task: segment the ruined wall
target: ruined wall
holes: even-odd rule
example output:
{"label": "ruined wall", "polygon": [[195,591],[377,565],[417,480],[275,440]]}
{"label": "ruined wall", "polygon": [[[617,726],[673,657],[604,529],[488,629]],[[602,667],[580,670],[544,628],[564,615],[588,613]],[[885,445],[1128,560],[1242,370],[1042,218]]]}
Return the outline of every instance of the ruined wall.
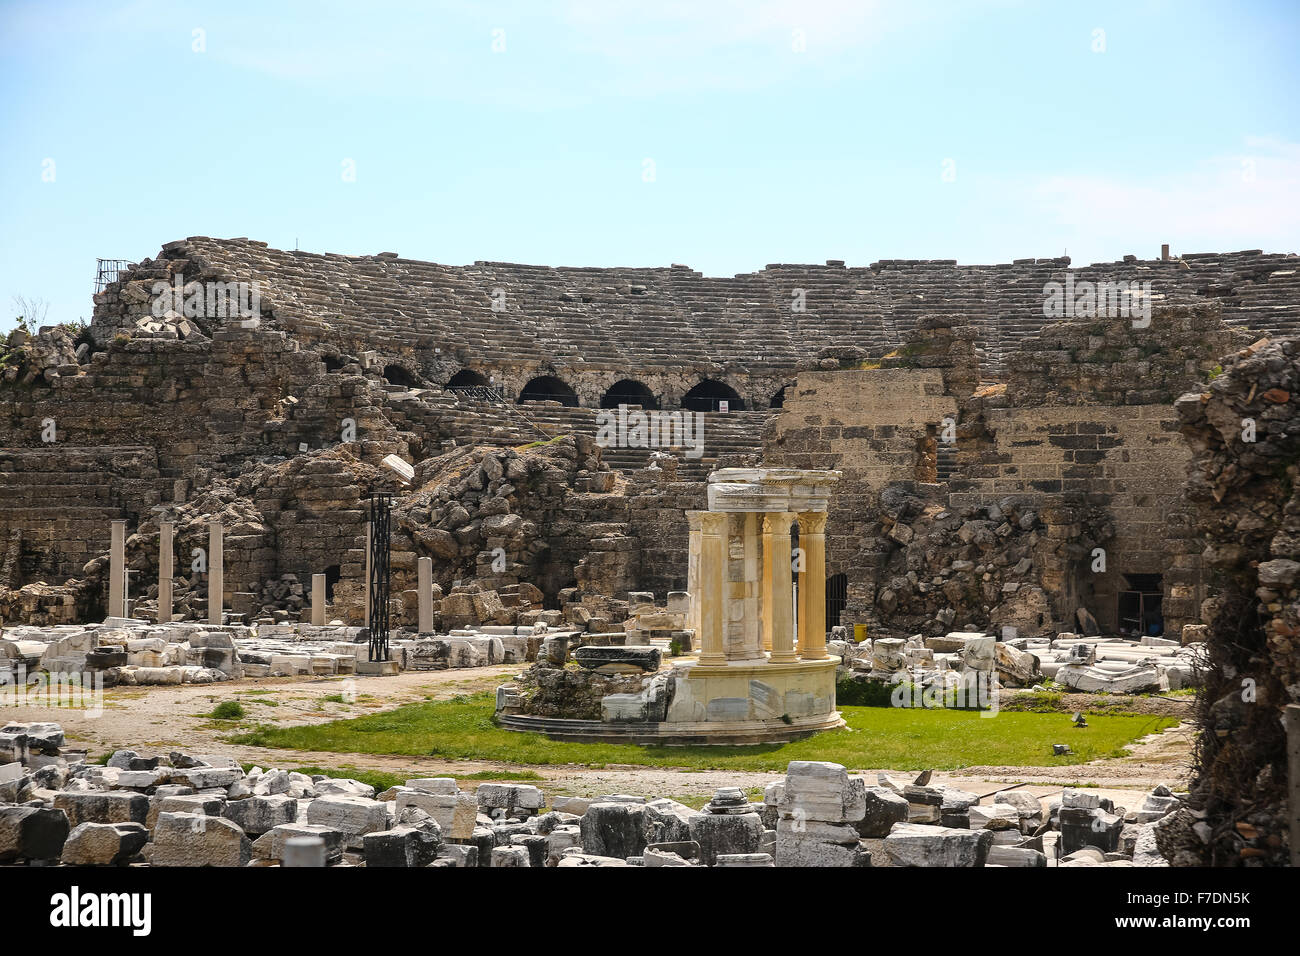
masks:
{"label": "ruined wall", "polygon": [[827,576],[845,573],[848,579],[848,603],[842,623],[869,619],[863,613],[874,601],[877,572],[884,560],[877,533],[881,514],[879,497],[886,488],[897,483],[915,483],[919,470],[923,471],[941,421],[957,413],[957,401],[944,393],[943,375],[939,369],[866,369],[799,373],[797,384],[787,389],[785,408],[765,433],[764,464],[805,469],[834,469],[844,473],[831,495],[826,530]]}
{"label": "ruined wall", "polygon": [[[1118,594],[1130,587],[1125,575],[1161,575],[1166,630],[1174,633],[1197,620],[1205,591],[1200,572],[1199,551],[1180,484],[1190,456],[1178,433],[1172,401],[1184,389],[1213,373],[1220,355],[1232,350],[1242,333],[1222,327],[1218,310],[1210,305],[1157,308],[1147,327],[1122,318],[1049,325],[1011,358],[1007,385],[978,391],[964,409],[957,447],[960,476],[949,483],[953,507],[989,504],[1010,495],[1041,498],[1040,510],[1053,522],[1047,535],[1069,543],[1043,562],[1044,584],[1061,619],[1069,622],[1076,607],[1087,607],[1107,631],[1119,629]],[[1094,570],[1094,547],[1104,548],[1105,570]]]}
{"label": "ruined wall", "polygon": [[1282,721],[1285,706],[1300,700],[1300,340],[1261,341],[1223,360],[1223,373],[1205,386],[1182,396],[1176,404],[1182,428],[1195,460],[1185,491],[1195,507],[1196,528],[1206,538],[1205,558],[1216,592],[1207,606],[1209,667],[1197,705],[1198,738],[1192,799],[1210,829],[1208,841],[1191,831],[1191,818],[1177,831],[1175,862],[1205,865],[1287,865],[1287,730]]}

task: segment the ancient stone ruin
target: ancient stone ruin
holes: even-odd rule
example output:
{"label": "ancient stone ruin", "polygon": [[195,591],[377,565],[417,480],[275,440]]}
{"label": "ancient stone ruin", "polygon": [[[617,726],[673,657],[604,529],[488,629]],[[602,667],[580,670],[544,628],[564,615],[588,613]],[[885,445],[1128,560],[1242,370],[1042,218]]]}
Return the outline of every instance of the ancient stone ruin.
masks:
{"label": "ancient stone ruin", "polygon": [[[944,260],[772,265],[752,274],[712,279],[689,269],[571,269],[484,262],[458,268],[402,258],[281,251],[247,239],[188,238],[126,268],[97,295],[91,324],[11,333],[0,350],[0,678],[18,686],[38,675],[78,673],[98,686],[163,686],[519,665],[497,692],[496,724],[561,739],[724,744],[778,743],[838,727],[837,693],[972,694],[975,708],[997,708],[1001,692],[1052,685],[1065,693],[1156,694],[1200,686],[1196,780],[1189,794],[1156,793],[1130,816],[1077,790],[1054,809],[1007,797],[988,806],[941,787],[866,782],[829,762],[796,762],[760,805],[727,786],[700,813],[620,794],[566,811],[527,791],[461,793],[453,780],[413,780],[388,797],[276,771],[246,772],[219,755],[119,756],[105,769],[66,752],[46,724],[8,728],[0,768],[13,860],[169,861],[199,816],[215,862],[310,860],[443,865],[504,865],[846,865],[1045,865],[1083,851],[1089,862],[1281,863],[1288,857],[1285,707],[1300,703],[1295,482],[1300,294],[1295,257],[1251,251],[1072,266],[1066,257],[971,267]],[[1051,311],[1062,290],[1087,290],[1076,311]]]}

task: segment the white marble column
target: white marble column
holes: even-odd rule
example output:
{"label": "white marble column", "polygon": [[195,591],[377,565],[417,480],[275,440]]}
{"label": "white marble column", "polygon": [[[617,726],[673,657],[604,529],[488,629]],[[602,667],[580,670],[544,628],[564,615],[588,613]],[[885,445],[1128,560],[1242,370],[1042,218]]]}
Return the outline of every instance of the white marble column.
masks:
{"label": "white marble column", "polygon": [[728,515],[724,513],[704,512],[701,516],[700,594],[701,647],[699,658],[700,665],[723,665],[727,660],[724,650],[725,574]]}
{"label": "white marble column", "polygon": [[107,617],[126,617],[125,581],[125,533],[126,523],[125,519],[113,519],[111,526],[111,535],[109,581]]}
{"label": "white marble column", "polygon": [[694,631],[698,638],[701,626],[700,617],[699,571],[701,547],[701,511],[686,511],[689,530],[688,549],[687,590],[690,597],[690,605],[686,627]]}

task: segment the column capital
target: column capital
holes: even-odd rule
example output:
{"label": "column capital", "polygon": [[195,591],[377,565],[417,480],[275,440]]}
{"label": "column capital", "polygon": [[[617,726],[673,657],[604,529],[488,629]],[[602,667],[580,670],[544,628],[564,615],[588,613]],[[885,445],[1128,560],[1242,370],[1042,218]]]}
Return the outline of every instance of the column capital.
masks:
{"label": "column capital", "polygon": [[797,515],[801,533],[812,534],[824,534],[828,516],[826,512],[821,511],[803,512]]}
{"label": "column capital", "polygon": [[713,535],[721,535],[726,531],[731,515],[725,512],[698,512],[702,534]]}
{"label": "column capital", "polygon": [[792,525],[796,519],[796,514],[788,512],[763,512],[762,517],[762,533],[766,535],[789,535]]}

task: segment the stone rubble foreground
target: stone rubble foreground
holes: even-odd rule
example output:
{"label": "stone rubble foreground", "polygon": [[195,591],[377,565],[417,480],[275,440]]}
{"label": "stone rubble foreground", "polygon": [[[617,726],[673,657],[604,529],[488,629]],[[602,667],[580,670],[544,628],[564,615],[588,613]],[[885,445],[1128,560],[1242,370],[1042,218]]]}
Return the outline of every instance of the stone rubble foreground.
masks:
{"label": "stone rubble foreground", "polygon": [[614,793],[594,798],[548,797],[535,785],[483,782],[474,793],[461,790],[454,778],[415,778],[381,793],[357,780],[254,767],[246,772],[230,758],[176,752],[151,757],[120,749],[102,766],[87,763],[85,752],[66,748],[60,724],[10,723],[0,729],[0,864],[207,866],[529,867],[632,866],[817,867],[918,866],[1165,866],[1170,833],[1202,825],[1180,797],[1158,786],[1136,810],[1117,807],[1089,790],[1069,789],[1048,804],[1017,788],[996,792],[989,801],[952,787],[928,786],[928,773],[907,785],[882,772],[873,783],[832,762],[792,761],[783,780],[767,785],[761,802],[750,802],[741,788],[722,786],[699,812],[675,800]]}

